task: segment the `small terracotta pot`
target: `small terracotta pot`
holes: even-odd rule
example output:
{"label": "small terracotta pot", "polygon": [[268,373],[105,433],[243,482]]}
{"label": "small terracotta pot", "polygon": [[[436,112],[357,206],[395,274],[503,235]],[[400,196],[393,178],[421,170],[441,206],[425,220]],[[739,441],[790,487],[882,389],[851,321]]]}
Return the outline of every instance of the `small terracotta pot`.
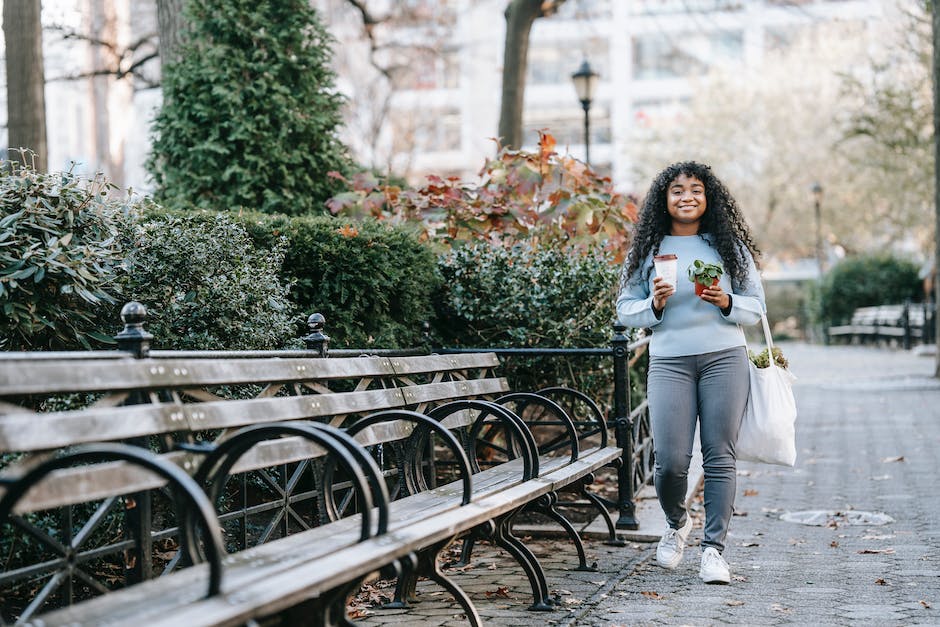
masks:
{"label": "small terracotta pot", "polygon": [[703,292],[706,287],[710,287],[718,284],[719,280],[718,278],[715,278],[710,286],[706,286],[697,281],[694,282],[696,296],[701,296]]}

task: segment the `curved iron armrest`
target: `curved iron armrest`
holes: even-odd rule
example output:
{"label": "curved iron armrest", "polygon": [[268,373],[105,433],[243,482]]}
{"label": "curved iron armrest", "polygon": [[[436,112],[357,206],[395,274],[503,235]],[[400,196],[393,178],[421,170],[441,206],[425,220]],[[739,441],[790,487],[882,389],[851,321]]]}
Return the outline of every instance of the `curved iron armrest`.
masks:
{"label": "curved iron armrest", "polygon": [[[383,422],[400,421],[413,422],[416,426],[415,433],[419,426],[438,434],[453,454],[460,471],[463,491],[460,505],[467,505],[472,500],[472,475],[470,462],[463,448],[453,434],[436,420],[427,415],[409,410],[385,410],[365,416],[346,428],[347,435],[352,438],[363,429]],[[417,473],[417,469],[411,468],[412,473]]]}
{"label": "curved iron armrest", "polygon": [[217,445],[208,455],[194,476],[199,485],[205,485],[207,493],[212,502],[217,502],[223,485],[235,463],[256,444],[262,441],[281,436],[300,436],[321,446],[344,466],[356,485],[360,508],[362,516],[360,542],[372,537],[372,509],[378,507],[378,521],[376,527],[376,535],[386,533],[388,525],[388,494],[380,472],[371,457],[357,442],[337,428],[320,423],[304,421],[300,422],[278,422],[245,427]]}
{"label": "curved iron armrest", "polygon": [[[173,489],[182,543],[185,548],[187,557],[195,564],[205,560],[209,562],[209,581],[207,597],[220,593],[222,578],[222,558],[225,554],[219,523],[212,504],[197,482],[179,467],[145,449],[125,444],[96,444],[80,446],[61,456],[46,461],[33,468],[14,483],[8,485],[7,491],[0,500],[0,524],[11,519],[16,502],[32,487],[53,471],[79,464],[121,461],[142,467],[165,479]],[[197,538],[199,525],[203,534],[206,551],[200,550]],[[187,508],[177,496],[181,492],[188,504]]]}
{"label": "curved iron armrest", "polygon": [[[548,397],[535,393],[520,392],[508,394],[496,399],[496,403],[502,405],[513,403],[521,403],[521,409],[531,405],[537,405],[542,406],[558,416],[559,423],[564,427],[567,433],[571,447],[570,462],[577,461],[580,451],[578,433],[573,421],[564,409]],[[536,445],[535,449],[540,455],[543,451],[538,448],[533,435],[533,441]],[[527,429],[531,432],[531,427],[526,423]]]}
{"label": "curved iron armrest", "polygon": [[[459,400],[449,402],[434,408],[427,414],[433,419],[441,421],[448,416],[459,411],[476,411],[480,412],[471,427],[471,439],[475,440],[486,423],[488,417],[494,417],[510,431],[516,435],[518,441],[522,444],[521,453],[523,464],[523,482],[539,476],[539,462],[534,438],[524,422],[512,412],[506,408],[491,401],[477,400]],[[472,463],[476,471],[480,470],[474,455]]]}
{"label": "curved iron armrest", "polygon": [[[597,423],[596,430],[588,433],[579,435],[579,441],[584,438],[595,434],[596,433],[600,435],[601,440],[599,448],[606,448],[608,444],[608,424],[600,408],[594,400],[586,394],[578,390],[562,386],[553,386],[538,390],[536,393],[542,396],[552,399],[560,397],[569,397],[577,401],[582,403],[587,407],[589,415],[585,422],[592,420]],[[576,418],[572,416],[572,421]]]}

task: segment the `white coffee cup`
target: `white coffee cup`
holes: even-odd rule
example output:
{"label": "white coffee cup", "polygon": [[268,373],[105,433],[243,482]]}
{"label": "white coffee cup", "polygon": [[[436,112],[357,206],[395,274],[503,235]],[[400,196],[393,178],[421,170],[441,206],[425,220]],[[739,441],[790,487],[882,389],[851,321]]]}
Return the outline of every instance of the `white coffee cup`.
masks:
{"label": "white coffee cup", "polygon": [[677,285],[677,256],[673,253],[654,256],[654,263],[656,274],[674,287]]}

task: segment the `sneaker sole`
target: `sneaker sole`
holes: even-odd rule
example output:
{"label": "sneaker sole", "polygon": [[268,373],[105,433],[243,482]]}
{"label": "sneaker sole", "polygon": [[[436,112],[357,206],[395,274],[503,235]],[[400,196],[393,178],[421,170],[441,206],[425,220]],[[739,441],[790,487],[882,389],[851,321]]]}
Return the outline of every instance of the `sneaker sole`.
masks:
{"label": "sneaker sole", "polygon": [[730,578],[726,579],[722,577],[715,577],[708,579],[700,573],[700,578],[702,578],[703,582],[707,584],[718,585],[726,585],[730,584]]}
{"label": "sneaker sole", "polygon": [[730,584],[730,580],[718,579],[707,580],[703,578],[704,584],[715,585],[726,585]]}

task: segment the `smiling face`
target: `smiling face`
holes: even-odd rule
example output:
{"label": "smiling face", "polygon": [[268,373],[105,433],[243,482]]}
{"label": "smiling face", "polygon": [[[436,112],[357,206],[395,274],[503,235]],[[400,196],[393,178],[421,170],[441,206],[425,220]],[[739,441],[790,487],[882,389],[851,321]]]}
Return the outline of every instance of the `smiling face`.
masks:
{"label": "smiling face", "polygon": [[697,235],[701,219],[707,209],[707,204],[704,184],[698,178],[684,174],[679,174],[669,185],[666,191],[667,209],[672,221],[671,235]]}

